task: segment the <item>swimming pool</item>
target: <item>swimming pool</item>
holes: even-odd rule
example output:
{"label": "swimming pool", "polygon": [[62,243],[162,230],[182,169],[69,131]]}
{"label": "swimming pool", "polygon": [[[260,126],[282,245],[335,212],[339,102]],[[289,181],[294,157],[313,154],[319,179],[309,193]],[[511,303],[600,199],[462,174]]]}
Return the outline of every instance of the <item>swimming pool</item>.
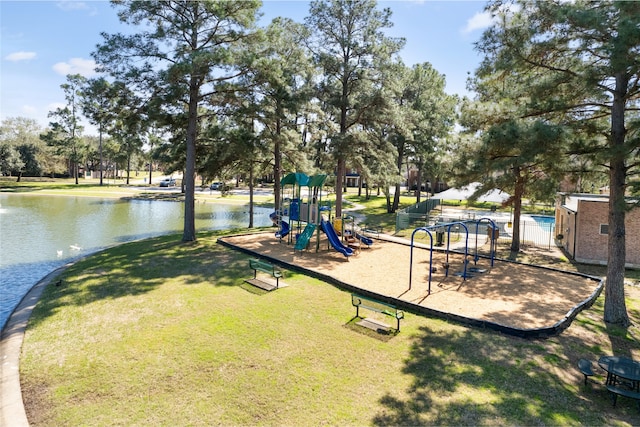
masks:
{"label": "swimming pool", "polygon": [[551,216],[539,215],[531,215],[529,216],[533,219],[540,225],[555,224],[555,217]]}

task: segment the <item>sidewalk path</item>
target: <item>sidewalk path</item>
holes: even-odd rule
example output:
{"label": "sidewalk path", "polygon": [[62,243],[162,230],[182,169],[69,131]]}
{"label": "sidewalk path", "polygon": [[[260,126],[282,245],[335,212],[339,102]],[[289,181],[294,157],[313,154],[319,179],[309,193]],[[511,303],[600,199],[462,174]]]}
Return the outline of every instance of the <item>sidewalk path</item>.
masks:
{"label": "sidewalk path", "polygon": [[24,335],[29,318],[45,287],[59,275],[70,264],[68,264],[53,271],[34,285],[21,301],[8,320],[0,336],[0,427],[25,427],[29,426],[23,402],[19,373],[19,364]]}

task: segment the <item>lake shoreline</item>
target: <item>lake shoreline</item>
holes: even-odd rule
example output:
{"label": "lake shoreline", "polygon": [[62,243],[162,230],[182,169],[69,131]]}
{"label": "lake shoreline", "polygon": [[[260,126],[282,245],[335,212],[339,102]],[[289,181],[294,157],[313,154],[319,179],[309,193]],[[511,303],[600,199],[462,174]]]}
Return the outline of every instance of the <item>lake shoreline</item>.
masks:
{"label": "lake shoreline", "polygon": [[[2,328],[19,302],[35,283],[50,272],[66,262],[116,244],[166,234],[181,233],[184,226],[184,205],[180,203],[152,203],[163,199],[141,197],[140,192],[128,192],[127,196],[121,193],[116,197],[81,194],[72,191],[54,192],[50,191],[0,192],[0,214],[2,218],[3,237],[0,248],[3,255],[0,267],[0,328]],[[232,202],[210,199],[197,201],[195,208],[197,232],[248,227],[247,202]],[[272,210],[272,206],[256,204],[254,212],[254,225],[258,227],[272,225],[268,215]]]}

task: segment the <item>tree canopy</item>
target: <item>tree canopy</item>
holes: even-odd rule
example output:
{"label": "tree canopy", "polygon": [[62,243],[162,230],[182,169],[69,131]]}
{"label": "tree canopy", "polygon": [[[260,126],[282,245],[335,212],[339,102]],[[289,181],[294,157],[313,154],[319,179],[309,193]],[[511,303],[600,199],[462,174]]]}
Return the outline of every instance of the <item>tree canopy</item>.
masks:
{"label": "tree canopy", "polygon": [[576,135],[563,149],[565,156],[576,155],[589,158],[593,164],[602,164],[607,168],[609,180],[609,235],[605,309],[605,322],[629,325],[624,299],[625,231],[626,196],[628,187],[637,185],[640,162],[639,126],[640,78],[640,3],[611,1],[540,1],[493,1],[487,7],[498,23],[485,32],[476,48],[486,56],[476,75],[475,86],[479,94],[479,101],[492,104],[493,118],[486,114],[484,123],[490,126],[504,127],[504,123],[514,120],[532,120],[564,127]]}
{"label": "tree canopy", "polygon": [[357,133],[362,131],[363,120],[369,110],[377,108],[381,102],[381,72],[404,45],[404,40],[385,36],[384,29],[392,26],[390,9],[377,10],[375,0],[332,0],[311,2],[310,13],[305,22],[313,31],[314,36],[311,48],[315,59],[322,72],[318,95],[337,128],[328,135],[331,150],[337,163],[336,172],[336,215],[340,216],[342,208],[342,188],[346,170],[346,161],[353,152]]}
{"label": "tree canopy", "polygon": [[239,2],[206,0],[198,1],[117,1],[111,2],[118,8],[120,20],[137,27],[139,31],[133,35],[115,34],[103,34],[104,40],[94,55],[101,70],[128,84],[133,91],[139,91],[150,97],[160,98],[164,101],[154,106],[180,114],[186,114],[184,184],[185,188],[185,206],[183,242],[196,240],[194,201],[196,162],[196,154],[201,106],[206,103],[215,111],[220,86],[244,73],[241,42],[251,34],[259,5],[259,1],[249,0]]}

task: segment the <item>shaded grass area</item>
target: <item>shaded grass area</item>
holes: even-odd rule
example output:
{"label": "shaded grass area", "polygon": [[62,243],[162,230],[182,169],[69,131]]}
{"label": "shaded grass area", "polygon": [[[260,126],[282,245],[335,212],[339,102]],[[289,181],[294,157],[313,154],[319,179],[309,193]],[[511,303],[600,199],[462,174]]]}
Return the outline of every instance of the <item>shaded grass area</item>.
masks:
{"label": "shaded grass area", "polygon": [[[61,286],[48,286],[34,311],[26,333],[20,367],[25,404],[31,425],[513,425],[638,425],[640,416],[634,403],[621,398],[614,409],[602,384],[582,385],[583,378],[574,366],[580,356],[594,360],[602,354],[617,354],[640,358],[638,327],[617,330],[602,323],[602,298],[578,317],[572,326],[559,337],[530,341],[407,313],[400,334],[380,337],[355,325],[350,295],[323,282],[290,272],[283,280],[288,286],[272,292],[248,292],[243,280],[252,276],[246,256],[216,244],[217,232],[200,233],[198,242],[183,245],[177,236],[166,236],[114,247],[77,263],[63,273]],[[627,304],[635,326],[640,320],[640,288],[630,287]]]}

